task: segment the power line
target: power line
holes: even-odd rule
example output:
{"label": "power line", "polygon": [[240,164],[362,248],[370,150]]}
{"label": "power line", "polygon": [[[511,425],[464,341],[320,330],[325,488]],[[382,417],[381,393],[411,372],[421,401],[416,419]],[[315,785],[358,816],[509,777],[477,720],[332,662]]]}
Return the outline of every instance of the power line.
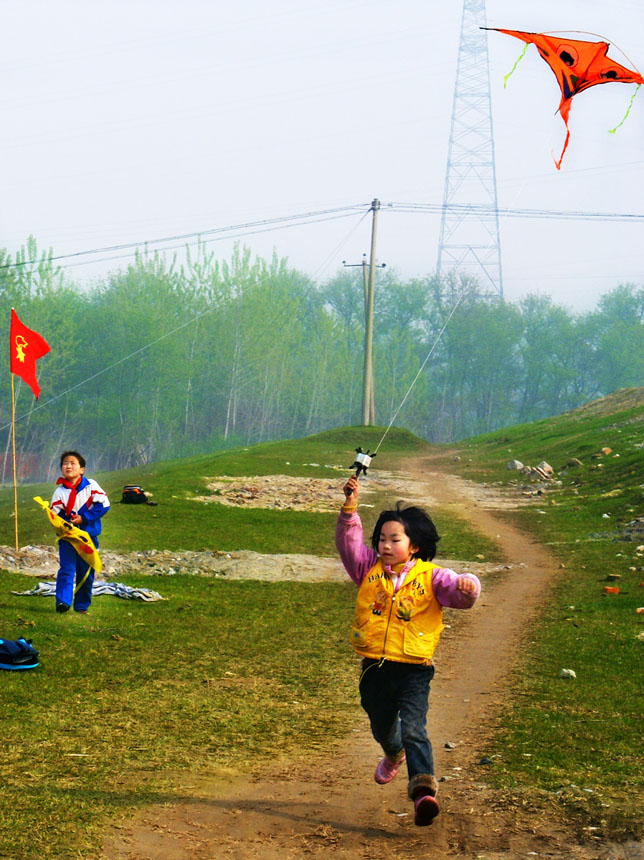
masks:
{"label": "power line", "polygon": [[[371,204],[353,204],[345,206],[282,216],[169,236],[148,239],[135,242],[106,246],[47,257],[47,261],[75,260],[79,258],[122,251],[132,252],[90,261],[94,263],[127,258],[133,256],[138,249],[178,242],[184,243],[190,240],[196,240],[206,244],[216,241],[318,223],[350,216],[354,212],[369,213]],[[391,202],[382,206],[382,215],[389,211],[402,213],[441,214],[446,210],[456,214],[467,214],[496,215],[500,217],[551,220],[573,220],[578,221],[638,223],[644,220],[644,213],[630,213],[497,207],[479,204],[464,205],[457,204]],[[22,261],[0,265],[0,272],[39,264],[41,259],[30,259]],[[182,248],[184,244],[173,245],[158,249],[164,251]],[[84,265],[83,261],[66,263],[62,268]]]}
{"label": "power line", "polygon": [[391,210],[411,213],[416,212],[435,214],[441,214],[446,209],[460,213],[477,213],[512,218],[544,219],[549,220],[570,220],[608,222],[639,222],[644,220],[644,214],[635,213],[594,212],[517,208],[519,209],[495,207],[482,204],[466,204],[400,203],[388,203],[387,208]]}
{"label": "power line", "polygon": [[[196,241],[163,247],[156,249],[163,253],[197,245],[209,245],[215,242],[239,238],[303,226],[347,218],[354,214],[353,210],[339,214],[332,215],[305,222],[289,223],[279,226],[268,227],[264,229],[246,230],[236,233],[229,233],[205,239],[202,238],[203,234],[196,234]],[[61,265],[59,268],[66,269],[123,259],[130,259],[140,252],[141,245],[131,245],[135,249],[122,254],[118,254],[89,261],[82,260]],[[363,213],[361,220],[365,217],[369,210]],[[145,250],[147,242],[142,246]]]}
{"label": "power line", "polygon": [[[253,228],[267,228],[256,232],[267,232],[273,229],[282,229],[288,227],[297,226],[302,223],[318,223],[323,220],[329,220],[334,217],[342,217],[350,214],[355,211],[363,212],[365,208],[364,203],[348,206],[290,215],[203,230],[194,232],[116,245],[102,247],[47,257],[47,261],[55,261],[133,249],[172,242],[200,239],[205,236],[212,236],[232,233]],[[0,265],[0,270],[14,269],[40,263],[41,259],[32,259]],[[172,250],[171,246],[162,250]],[[369,211],[368,204],[365,209]],[[248,235],[244,233],[239,235]]]}
{"label": "power line", "polygon": [[[353,204],[346,206],[288,215],[169,236],[78,251],[46,257],[46,262],[71,261],[59,267],[66,269],[88,264],[131,258],[141,249],[177,242],[158,249],[163,252],[180,249],[190,240],[204,244],[227,239],[237,238],[349,217],[354,211],[366,215],[370,210],[370,204]],[[644,220],[644,213],[595,212],[518,208],[506,208],[477,204],[468,205],[456,204],[390,202],[382,206],[381,213],[391,212],[442,215],[445,210],[458,214],[498,215],[499,217],[550,220],[573,220],[578,221],[638,223]],[[42,259],[30,259],[0,265],[0,272],[41,264]],[[110,256],[88,261],[79,259],[93,256],[98,254],[112,254]],[[113,253],[120,251],[128,252],[123,254]]]}

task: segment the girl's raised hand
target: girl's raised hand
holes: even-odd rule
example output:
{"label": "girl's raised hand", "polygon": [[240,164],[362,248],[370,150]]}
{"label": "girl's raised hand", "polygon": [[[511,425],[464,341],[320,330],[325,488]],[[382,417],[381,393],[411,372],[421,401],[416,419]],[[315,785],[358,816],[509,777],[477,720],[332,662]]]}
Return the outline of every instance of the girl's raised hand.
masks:
{"label": "girl's raised hand", "polygon": [[458,590],[465,593],[473,593],[476,589],[476,583],[468,577],[464,576],[460,576],[457,578],[456,585]]}
{"label": "girl's raised hand", "polygon": [[357,504],[358,497],[360,493],[360,488],[358,479],[353,475],[346,483],[343,488],[345,496],[345,505],[352,505]]}

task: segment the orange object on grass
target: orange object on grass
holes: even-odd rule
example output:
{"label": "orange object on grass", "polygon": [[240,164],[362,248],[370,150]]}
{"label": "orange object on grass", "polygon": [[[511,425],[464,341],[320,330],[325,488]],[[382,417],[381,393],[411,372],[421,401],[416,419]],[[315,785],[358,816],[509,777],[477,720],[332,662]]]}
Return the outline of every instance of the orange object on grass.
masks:
{"label": "orange object on grass", "polygon": [[608,594],[619,594],[619,588],[614,586],[604,586],[603,591],[603,593]]}

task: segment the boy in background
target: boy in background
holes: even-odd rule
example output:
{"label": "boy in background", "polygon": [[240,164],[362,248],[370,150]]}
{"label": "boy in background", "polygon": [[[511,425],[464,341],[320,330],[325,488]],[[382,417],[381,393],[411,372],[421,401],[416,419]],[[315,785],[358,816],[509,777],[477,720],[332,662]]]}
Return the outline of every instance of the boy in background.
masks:
{"label": "boy in background", "polygon": [[[49,507],[63,519],[88,533],[97,549],[98,537],[101,531],[101,518],[107,511],[110,505],[107,495],[95,480],[86,478],[84,474],[86,462],[82,455],[75,451],[65,451],[60,458],[61,473]],[[94,571],[78,554],[71,543],[63,539],[58,541],[59,557],[59,568],[56,581],[56,611],[60,613],[67,612],[73,604],[74,611],[85,614],[88,610],[91,600]]]}

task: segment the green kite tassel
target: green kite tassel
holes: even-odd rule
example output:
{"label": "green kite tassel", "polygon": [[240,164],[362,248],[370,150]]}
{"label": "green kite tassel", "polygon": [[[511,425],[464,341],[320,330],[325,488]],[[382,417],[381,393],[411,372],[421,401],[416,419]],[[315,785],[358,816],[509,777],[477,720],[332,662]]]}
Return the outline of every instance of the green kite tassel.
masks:
{"label": "green kite tassel", "polygon": [[624,117],[622,119],[615,128],[609,130],[609,133],[613,134],[623,125],[629,114],[634,100],[641,85],[642,84],[638,84],[632,96]]}
{"label": "green kite tassel", "polygon": [[504,84],[504,90],[507,85],[507,81],[512,74],[513,74],[519,63],[525,54],[528,47],[529,42],[525,42],[524,48],[522,52],[514,64],[514,65],[508,74],[503,78]]}

